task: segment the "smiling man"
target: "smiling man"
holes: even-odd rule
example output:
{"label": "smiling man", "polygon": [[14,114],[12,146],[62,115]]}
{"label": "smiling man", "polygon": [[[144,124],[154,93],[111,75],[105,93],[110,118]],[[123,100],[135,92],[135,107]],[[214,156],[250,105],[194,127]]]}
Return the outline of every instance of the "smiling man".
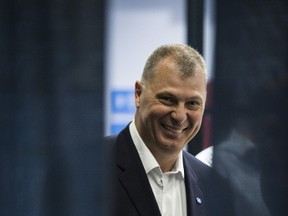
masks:
{"label": "smiling man", "polygon": [[113,164],[113,176],[116,181],[113,185],[115,191],[114,210],[114,215],[132,216],[140,215],[155,216],[159,215],[170,216],[201,216],[206,214],[206,189],[208,182],[210,168],[182,149],[196,135],[201,126],[206,98],[206,84],[207,84],[205,63],[201,55],[192,47],[182,44],[160,46],[149,57],[145,65],[141,80],[135,82],[135,101],[136,111],[134,120],[122,131],[117,136],[105,137],[106,144],[112,147],[117,160]]}

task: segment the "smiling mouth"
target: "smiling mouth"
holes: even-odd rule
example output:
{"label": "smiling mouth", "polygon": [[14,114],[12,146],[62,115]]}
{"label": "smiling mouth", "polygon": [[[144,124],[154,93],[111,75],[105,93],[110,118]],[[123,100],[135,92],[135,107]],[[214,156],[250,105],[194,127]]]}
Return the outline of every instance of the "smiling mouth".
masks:
{"label": "smiling mouth", "polygon": [[188,128],[181,129],[177,128],[162,124],[163,128],[175,134],[180,134]]}

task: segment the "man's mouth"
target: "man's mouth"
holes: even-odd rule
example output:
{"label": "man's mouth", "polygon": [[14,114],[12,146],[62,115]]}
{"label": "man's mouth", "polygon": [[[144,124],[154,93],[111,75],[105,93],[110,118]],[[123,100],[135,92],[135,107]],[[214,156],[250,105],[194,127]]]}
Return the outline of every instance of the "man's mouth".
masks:
{"label": "man's mouth", "polygon": [[163,124],[162,123],[163,128],[164,128],[169,131],[176,134],[181,134],[183,131],[187,129],[187,128],[182,129],[184,128],[175,128],[175,127]]}

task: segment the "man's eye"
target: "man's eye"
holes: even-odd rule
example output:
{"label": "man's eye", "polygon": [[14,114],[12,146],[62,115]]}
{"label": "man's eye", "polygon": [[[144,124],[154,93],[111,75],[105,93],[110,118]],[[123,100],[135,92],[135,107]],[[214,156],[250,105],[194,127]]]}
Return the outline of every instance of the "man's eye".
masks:
{"label": "man's eye", "polygon": [[201,107],[201,103],[197,101],[191,101],[187,103],[188,107],[192,109],[197,109]]}
{"label": "man's eye", "polygon": [[170,97],[163,97],[159,98],[160,102],[164,104],[172,104],[173,103],[173,99]]}

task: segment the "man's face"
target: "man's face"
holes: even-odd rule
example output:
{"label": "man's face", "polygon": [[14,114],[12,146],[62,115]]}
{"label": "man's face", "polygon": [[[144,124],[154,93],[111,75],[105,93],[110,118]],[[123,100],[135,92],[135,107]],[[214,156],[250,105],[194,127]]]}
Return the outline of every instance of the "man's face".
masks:
{"label": "man's face", "polygon": [[204,75],[199,71],[191,77],[181,77],[178,66],[171,59],[167,58],[158,63],[155,75],[152,80],[144,86],[139,82],[137,81],[135,85],[135,101],[137,109],[135,119],[137,129],[141,137],[147,146],[152,151],[163,151],[178,152],[183,149],[185,145],[194,137],[200,128],[206,99],[206,83]]}

